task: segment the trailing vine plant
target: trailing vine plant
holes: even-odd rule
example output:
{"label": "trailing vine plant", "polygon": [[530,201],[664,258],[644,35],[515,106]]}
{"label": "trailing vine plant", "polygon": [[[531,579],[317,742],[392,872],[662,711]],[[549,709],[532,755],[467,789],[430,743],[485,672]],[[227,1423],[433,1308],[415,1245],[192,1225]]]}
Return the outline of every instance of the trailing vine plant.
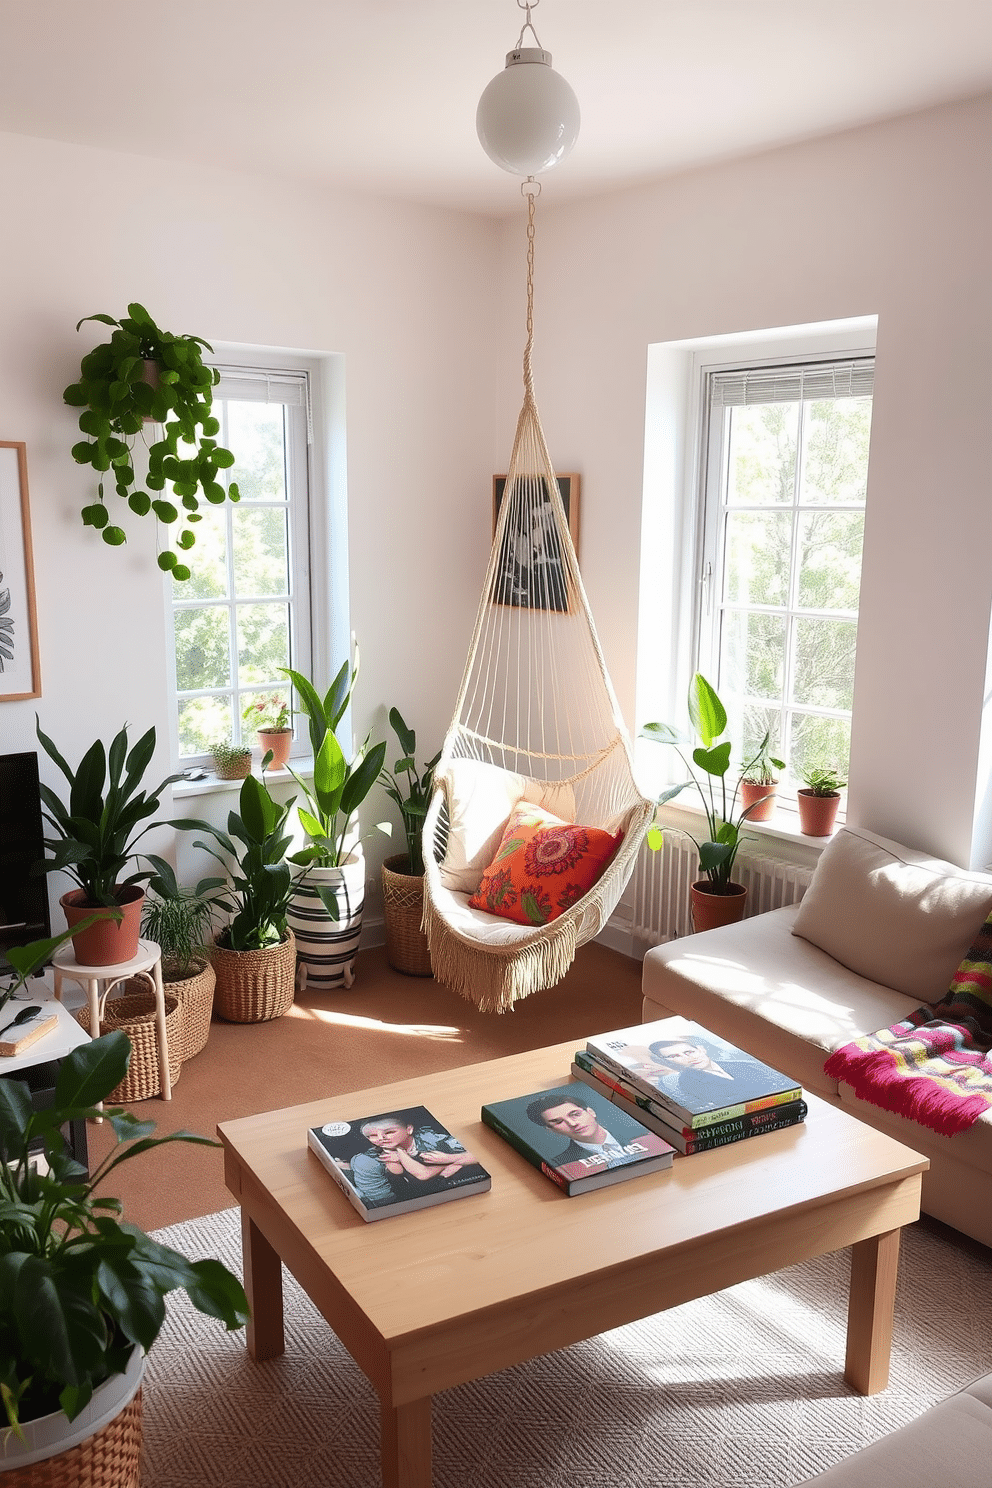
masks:
{"label": "trailing vine plant", "polygon": [[[139,518],[151,512],[165,528],[180,526],[169,546],[158,554],[158,566],[181,582],[190,578],[190,569],[174,549],[186,552],[195,545],[195,524],[201,520],[200,499],[216,505],[240,499],[236,483],[225,486],[217,479],[220,471],[234,465],[235,456],[215,441],[220,425],[212,413],[212,390],[220,371],[203,365],[201,349],[213,350],[201,337],[176,335],[160,330],[144,307],[135,302],[128,305],[128,315],[119,321],[105,314],[90,315],[77,322],[77,332],[86,321],[98,321],[115,328],[109,340],[82,357],[79,381],[64,389],[64,402],[80,409],[79,430],[88,437],[74,445],[71,452],[77,463],[90,465],[100,475],[97,500],[82,507],[82,523],[100,531],[104,542],[116,547],[127,542],[124,528],[112,520],[106,501],[106,476],[111,477],[116,493]],[[162,437],[147,446],[147,490],[136,487],[133,447],[147,420],[162,426]],[[168,485],[175,500],[164,494]]]}

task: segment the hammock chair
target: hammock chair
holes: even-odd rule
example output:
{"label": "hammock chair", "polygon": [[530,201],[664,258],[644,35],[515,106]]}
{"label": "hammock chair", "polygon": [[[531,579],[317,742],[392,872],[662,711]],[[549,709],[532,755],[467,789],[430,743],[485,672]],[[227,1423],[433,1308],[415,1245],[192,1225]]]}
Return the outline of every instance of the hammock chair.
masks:
{"label": "hammock chair", "polygon": [[[444,740],[424,829],[424,922],[434,975],[485,1011],[506,1012],[518,999],[558,983],[573,961],[577,947],[597,935],[613,911],[629,879],[655,805],[636,789],[629,739],[606,667],[580,574],[565,509],[536,406],[532,379],[534,211],[537,184],[531,178],[521,186],[528,199],[527,339],[524,357],[524,394],[476,623],[452,722]],[[557,918],[527,926],[469,906],[468,900],[497,850],[511,810],[522,801],[537,804],[564,821],[623,835],[600,879]]]}

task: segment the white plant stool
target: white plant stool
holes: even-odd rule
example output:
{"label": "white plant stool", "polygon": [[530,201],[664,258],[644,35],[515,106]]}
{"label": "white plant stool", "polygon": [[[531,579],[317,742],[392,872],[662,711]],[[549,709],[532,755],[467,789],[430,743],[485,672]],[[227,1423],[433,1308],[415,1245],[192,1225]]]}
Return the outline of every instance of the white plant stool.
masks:
{"label": "white plant stool", "polygon": [[91,1038],[100,1037],[101,1022],[108,994],[119,984],[132,978],[140,978],[149,984],[155,996],[157,1040],[161,1099],[172,1099],[164,990],[161,969],[161,951],[158,943],[139,939],[137,956],[126,962],[101,966],[87,966],[76,961],[71,942],[58,950],[53,958],[54,997],[61,1001],[63,980],[68,979],[82,986],[87,993]]}

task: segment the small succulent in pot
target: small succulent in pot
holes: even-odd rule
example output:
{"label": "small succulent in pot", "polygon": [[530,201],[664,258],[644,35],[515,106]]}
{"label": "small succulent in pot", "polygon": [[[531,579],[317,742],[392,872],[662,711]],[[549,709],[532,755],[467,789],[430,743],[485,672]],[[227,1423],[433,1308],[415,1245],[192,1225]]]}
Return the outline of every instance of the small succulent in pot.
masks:
{"label": "small succulent in pot", "polygon": [[251,749],[245,745],[219,742],[209,747],[218,779],[243,779],[250,773],[252,758]]}

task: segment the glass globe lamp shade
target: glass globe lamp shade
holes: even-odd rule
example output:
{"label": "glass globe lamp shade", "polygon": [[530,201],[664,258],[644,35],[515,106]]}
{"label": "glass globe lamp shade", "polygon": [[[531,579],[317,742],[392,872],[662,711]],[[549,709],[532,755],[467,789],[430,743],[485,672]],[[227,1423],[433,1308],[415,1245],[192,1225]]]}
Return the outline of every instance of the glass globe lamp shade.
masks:
{"label": "glass globe lamp shade", "polygon": [[580,115],[577,98],[567,81],[551,68],[551,54],[541,48],[519,48],[507,54],[505,69],[489,82],[479,101],[476,123],[478,137],[487,155],[504,170],[525,177],[547,170],[565,158],[574,145],[579,131]]}

